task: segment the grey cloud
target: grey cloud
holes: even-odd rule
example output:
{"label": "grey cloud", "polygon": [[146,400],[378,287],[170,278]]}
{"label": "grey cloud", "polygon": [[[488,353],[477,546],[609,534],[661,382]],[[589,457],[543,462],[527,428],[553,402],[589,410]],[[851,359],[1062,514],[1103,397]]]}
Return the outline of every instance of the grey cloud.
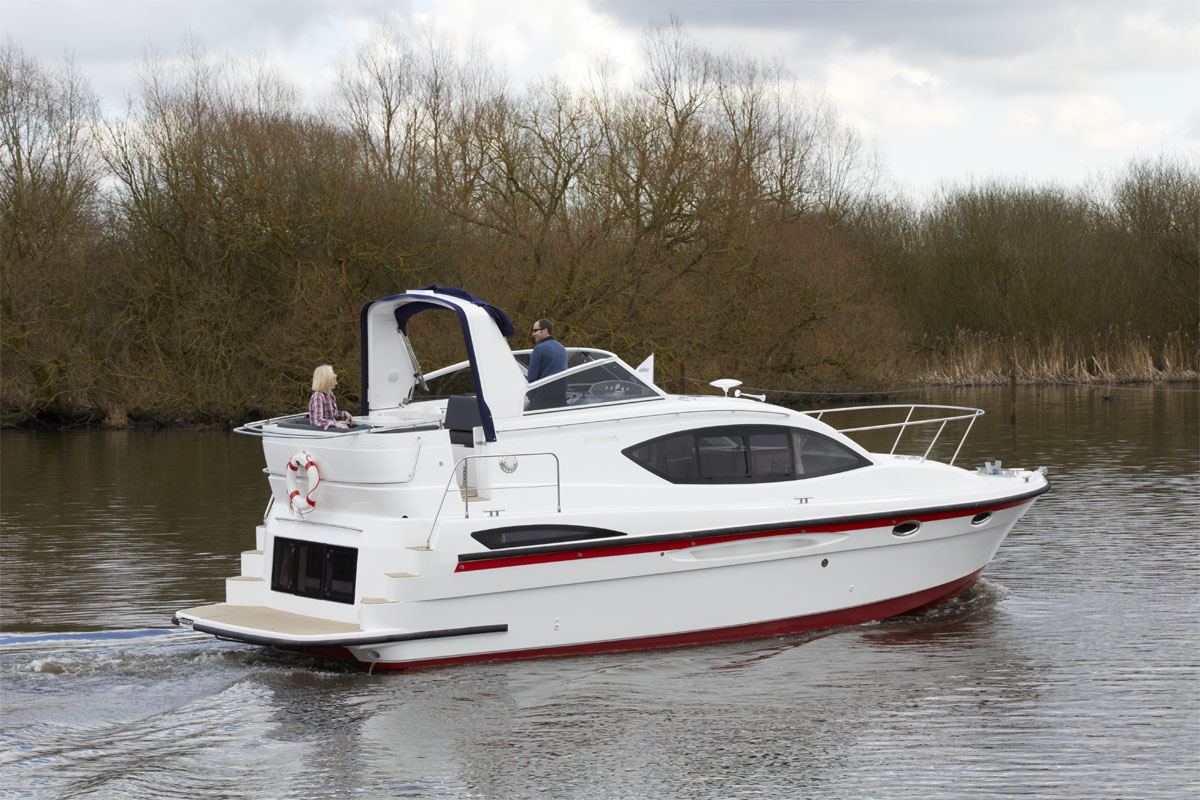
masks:
{"label": "grey cloud", "polygon": [[338,3],[321,0],[272,0],[268,2],[249,2],[245,0],[206,0],[197,3],[151,2],[144,0],[107,0],[100,2],[73,0],[41,0],[37,3],[5,1],[3,15],[5,29],[24,49],[42,58],[59,58],[67,51],[90,63],[136,61],[149,46],[171,53],[181,44],[186,33],[193,32],[203,45],[239,53],[248,53],[294,42],[311,33],[326,30],[339,20],[361,18],[369,21],[411,16],[411,0],[350,0]]}
{"label": "grey cloud", "polygon": [[847,55],[885,53],[898,62],[922,69],[957,87],[984,91],[995,96],[1100,91],[1117,75],[1131,71],[1195,72],[1195,38],[1200,29],[1200,4],[1194,0],[974,0],[746,0],[722,2],[675,0],[587,0],[593,8],[634,30],[677,17],[688,30],[700,36],[734,37],[752,41],[757,34],[784,33],[789,37],[785,61],[802,75],[817,76]]}
{"label": "grey cloud", "polygon": [[950,55],[978,54],[991,55],[1010,54],[1039,46],[1053,37],[1054,19],[1063,12],[1063,3],[1014,0],[1007,2],[947,2],[940,0],[807,0],[799,3],[786,0],[743,0],[739,2],[683,2],[668,0],[589,0],[594,8],[634,27],[664,21],[673,15],[688,26],[733,28],[741,31],[791,29],[804,30],[818,39],[851,41],[863,49],[884,46]]}
{"label": "grey cloud", "polygon": [[409,0],[275,0],[252,2],[245,0],[206,0],[190,3],[137,0],[41,0],[37,3],[2,0],[3,34],[40,62],[51,65],[68,55],[85,68],[85,73],[111,112],[120,112],[125,97],[138,92],[136,74],[147,53],[153,52],[169,58],[177,54],[191,35],[210,53],[228,53],[236,58],[289,49],[299,43],[317,40],[335,25],[356,19],[368,22],[410,19],[413,5]]}
{"label": "grey cloud", "polygon": [[745,32],[788,29],[806,32],[808,43],[849,43],[857,49],[886,48],[915,60],[1009,58],[1061,46],[1073,46],[1080,36],[1094,36],[1106,30],[1113,32],[1129,14],[1156,15],[1177,24],[1198,24],[1200,5],[1192,0],[1143,0],[1132,4],[1125,0],[736,0],[721,2],[677,0],[587,0],[593,8],[633,28],[664,22],[674,15],[688,27],[734,29]]}

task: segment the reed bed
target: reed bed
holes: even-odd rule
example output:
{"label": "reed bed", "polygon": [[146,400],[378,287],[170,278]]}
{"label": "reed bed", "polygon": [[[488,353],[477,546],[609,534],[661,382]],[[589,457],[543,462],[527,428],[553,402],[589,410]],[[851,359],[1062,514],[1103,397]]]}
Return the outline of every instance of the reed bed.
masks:
{"label": "reed bed", "polygon": [[984,384],[1008,380],[1014,369],[1018,380],[1024,382],[1065,382],[1086,384],[1188,382],[1200,381],[1200,357],[1195,340],[1176,330],[1157,342],[1146,336],[1108,332],[1093,336],[1090,343],[1071,344],[1058,335],[1041,342],[969,331],[959,331],[955,336],[930,347],[920,359],[916,381],[920,384]]}

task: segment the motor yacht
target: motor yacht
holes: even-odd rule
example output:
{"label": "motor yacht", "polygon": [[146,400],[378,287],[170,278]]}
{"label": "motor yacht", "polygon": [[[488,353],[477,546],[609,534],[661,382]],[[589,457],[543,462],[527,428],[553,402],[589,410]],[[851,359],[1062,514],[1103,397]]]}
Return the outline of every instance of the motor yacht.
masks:
{"label": "motor yacht", "polygon": [[[434,286],[376,300],[361,309],[362,411],[351,428],[321,430],[302,413],[253,422],[237,430],[261,438],[270,497],[252,548],[242,553],[240,574],[226,580],[225,602],[177,611],[173,622],[217,637],[389,670],[481,661],[698,644],[860,624],[945,602],[974,583],[1014,525],[1049,486],[1043,470],[1007,469],[994,462],[972,471],[952,465],[980,409],[919,405],[795,411],[740,392],[737,380],[717,381],[711,395],[670,394],[610,351],[568,347],[568,369],[530,384],[525,375],[530,352],[509,349],[513,327],[505,313],[463,291]],[[467,359],[444,369],[423,373],[408,332],[416,316],[442,326],[439,335],[461,337]],[[869,451],[858,440],[882,434],[893,442],[888,452]],[[958,445],[946,464],[931,457],[933,448]],[[901,414],[896,421],[877,421],[888,410]],[[865,413],[869,424],[840,424]]]}

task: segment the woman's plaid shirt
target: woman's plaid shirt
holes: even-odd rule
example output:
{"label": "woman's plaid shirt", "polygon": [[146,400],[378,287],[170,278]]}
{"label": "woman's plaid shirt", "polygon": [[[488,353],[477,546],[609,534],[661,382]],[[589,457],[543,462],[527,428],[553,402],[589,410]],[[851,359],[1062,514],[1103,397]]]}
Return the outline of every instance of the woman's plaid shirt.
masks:
{"label": "woman's plaid shirt", "polygon": [[310,424],[326,429],[335,422],[350,422],[352,418],[348,412],[338,410],[336,400],[332,393],[315,392],[310,396],[309,407]]}

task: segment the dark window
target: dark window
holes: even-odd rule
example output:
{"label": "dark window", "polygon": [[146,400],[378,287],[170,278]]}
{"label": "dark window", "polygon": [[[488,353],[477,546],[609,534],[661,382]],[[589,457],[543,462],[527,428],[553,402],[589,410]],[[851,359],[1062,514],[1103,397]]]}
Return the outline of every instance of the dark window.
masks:
{"label": "dark window", "polygon": [[668,435],[626,448],[624,454],[643,467],[665,479],[677,483],[719,483],[784,481],[827,475],[868,465],[869,461],[843,445],[819,433],[778,426],[751,425],[709,428]]}
{"label": "dark window", "polygon": [[715,434],[706,435],[700,434],[696,435],[701,478],[705,480],[745,479],[749,477],[747,462],[745,437],[736,433],[719,435]]}
{"label": "dark window", "polygon": [[356,583],[357,549],[329,545],[325,551],[325,571],[323,585],[323,597],[328,600],[346,603],[353,603]]}
{"label": "dark window", "polygon": [[343,603],[353,603],[356,583],[357,549],[277,537],[274,542],[271,590]]}
{"label": "dark window", "polygon": [[814,477],[852,470],[870,463],[860,455],[828,437],[816,432],[796,430],[793,433],[793,444],[795,449],[798,477]]}
{"label": "dark window", "polygon": [[454,395],[466,395],[475,393],[474,374],[468,365],[461,369],[446,373],[435,378],[427,379],[428,392],[424,391],[419,381],[415,390],[416,399],[444,398]]}
{"label": "dark window", "polygon": [[473,532],[471,536],[489,549],[503,549],[517,547],[589,540],[621,536],[625,535],[615,531],[579,526],[534,525]]}
{"label": "dark window", "polygon": [[795,464],[787,431],[779,430],[747,434],[748,450],[750,462],[750,474],[765,480],[789,480],[796,477]]}
{"label": "dark window", "polygon": [[531,390],[526,394],[527,410],[570,407],[637,399],[658,398],[657,393],[643,382],[641,378],[618,363],[610,361],[585,369]]}
{"label": "dark window", "polygon": [[693,482],[699,480],[699,467],[697,462],[694,433],[689,432],[681,434],[667,436],[628,448],[624,453],[631,459],[658,475],[674,482]]}
{"label": "dark window", "polygon": [[276,538],[274,545],[274,556],[272,572],[272,590],[295,593],[296,581],[296,548],[297,544],[294,540]]}
{"label": "dark window", "polygon": [[324,545],[305,542],[298,542],[295,551],[298,558],[296,594],[307,597],[320,598],[322,593],[322,582],[324,570]]}

